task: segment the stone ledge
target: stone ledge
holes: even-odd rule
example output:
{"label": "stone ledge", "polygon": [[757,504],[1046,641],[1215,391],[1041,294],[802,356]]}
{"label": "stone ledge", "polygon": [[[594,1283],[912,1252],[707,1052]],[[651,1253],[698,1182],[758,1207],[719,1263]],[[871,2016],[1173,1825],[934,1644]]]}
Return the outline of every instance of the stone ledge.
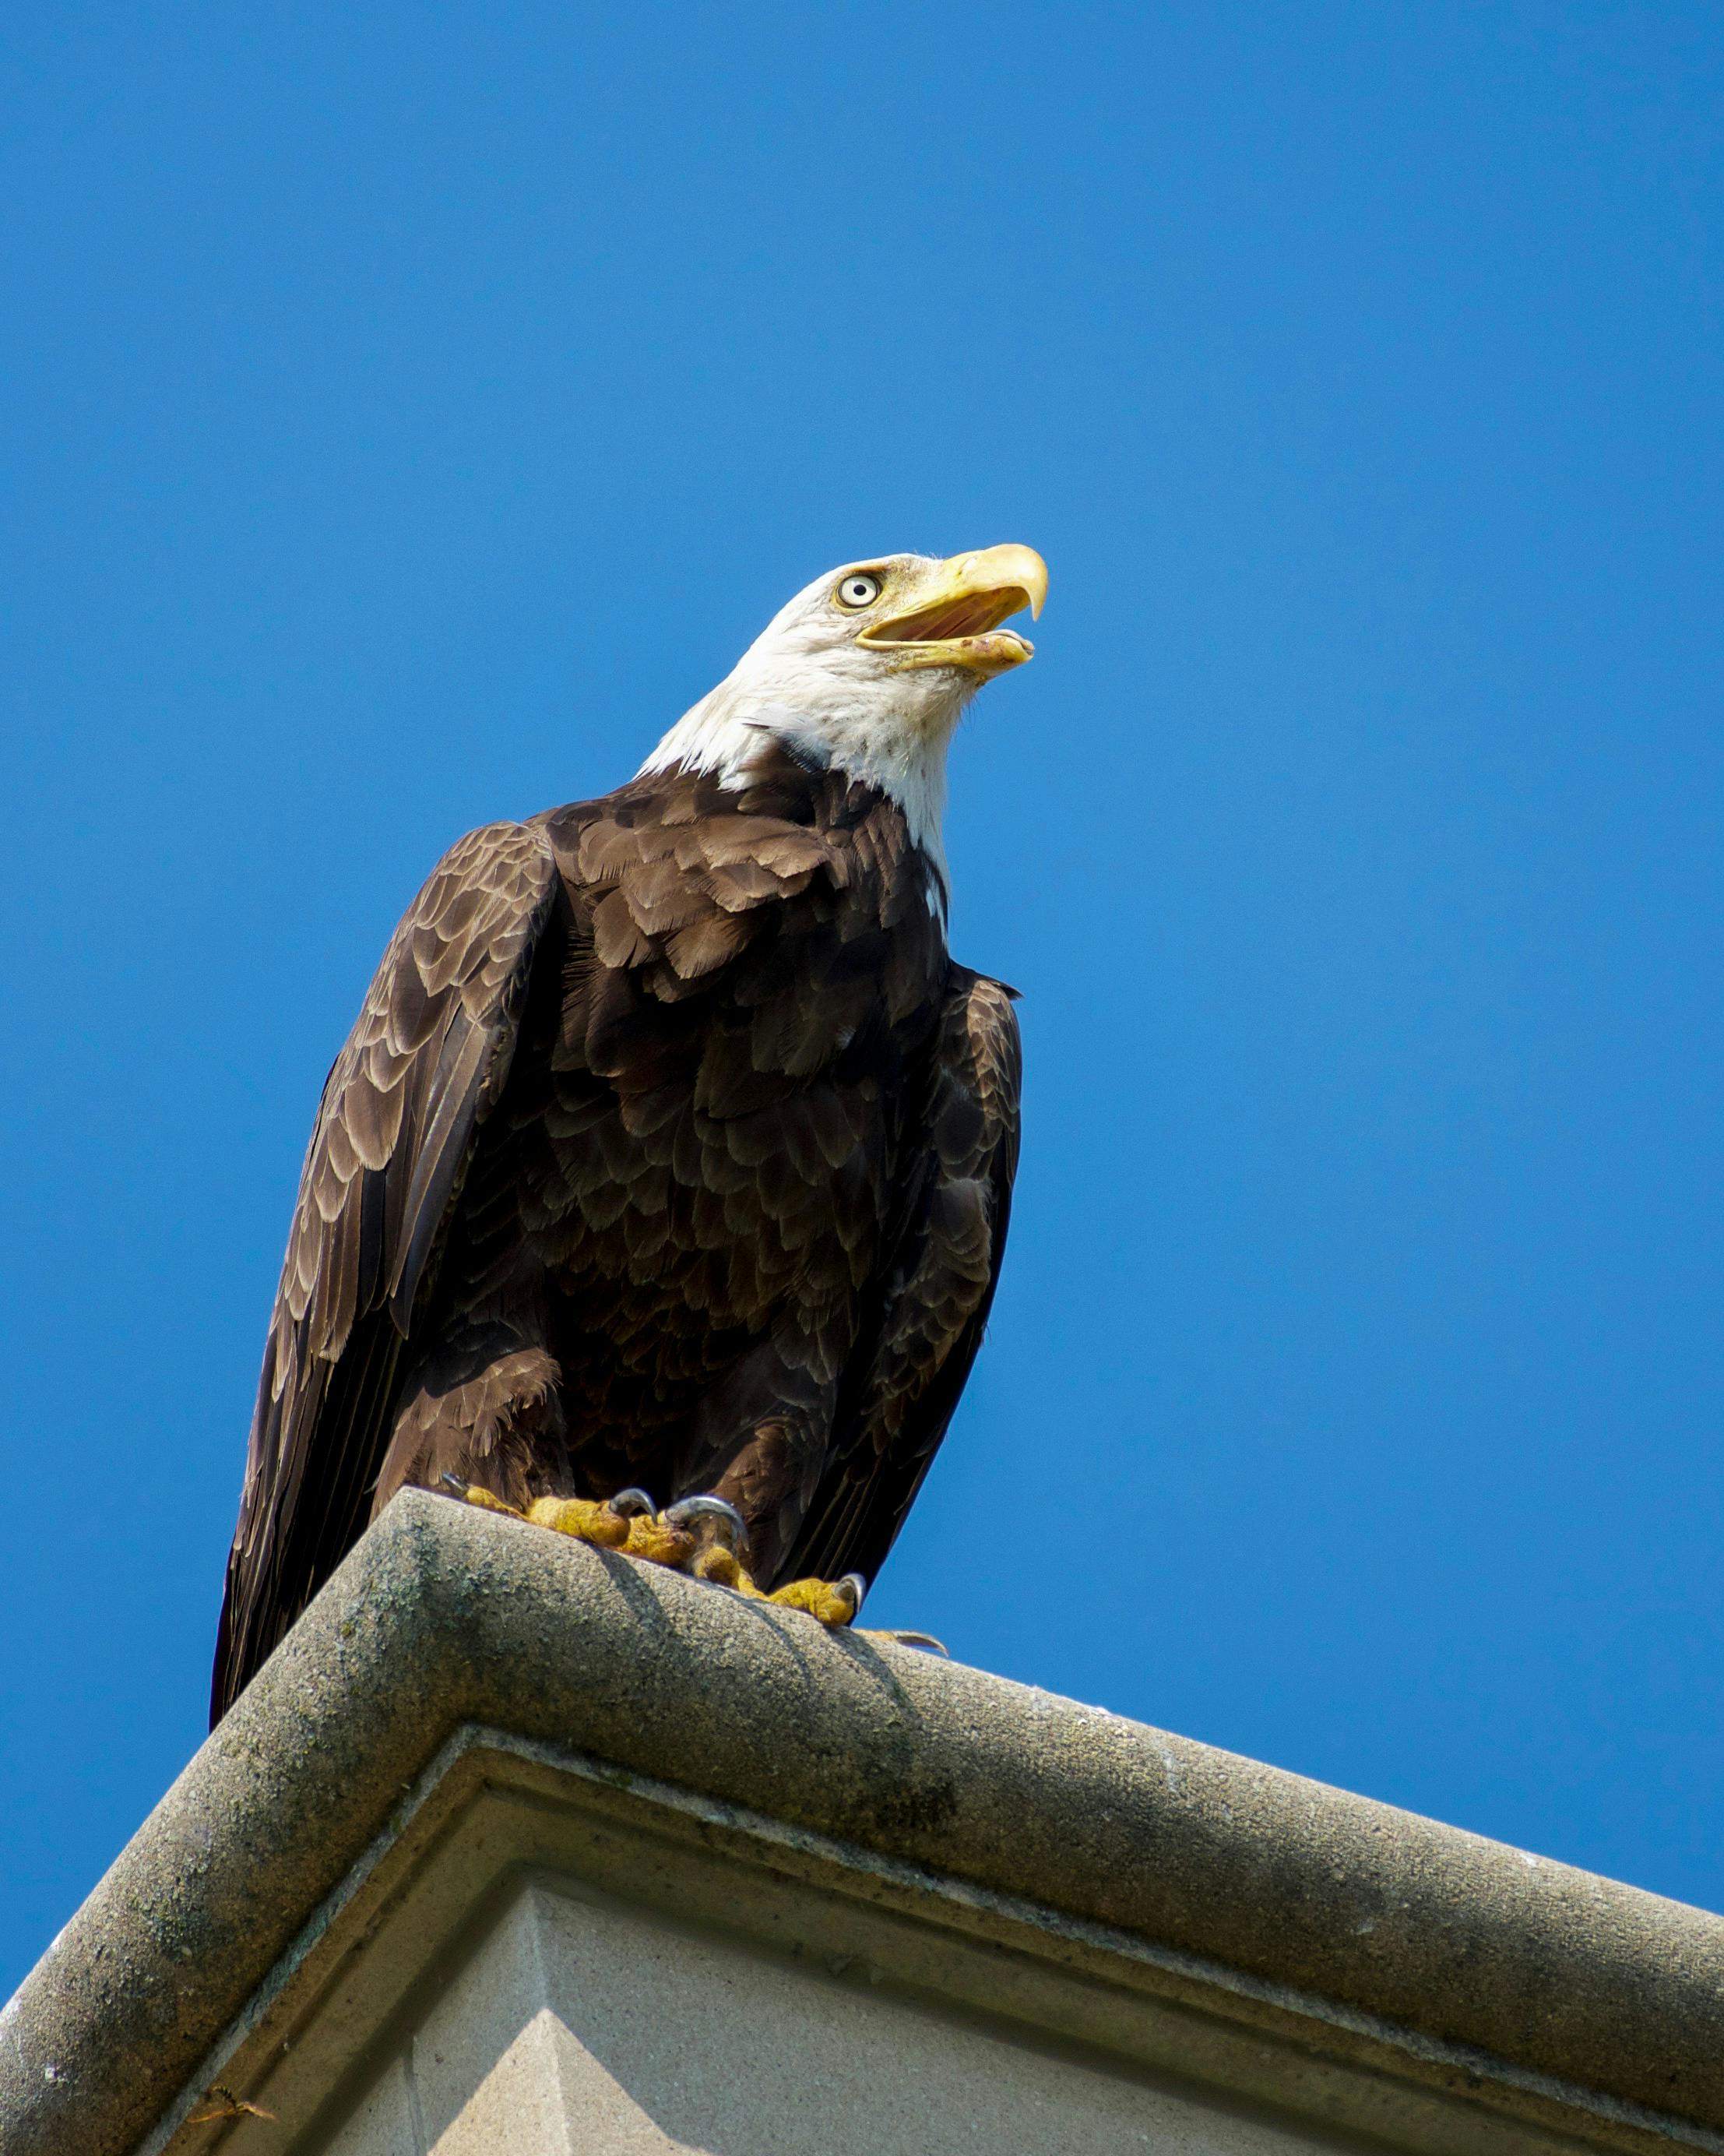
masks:
{"label": "stone ledge", "polygon": [[[866,1641],[418,1492],[405,1492],[359,1547],[57,1940],[0,2020],[0,2144],[13,2156],[123,2156],[216,2059],[243,2058],[270,1998],[285,1998],[387,1868],[473,1814],[476,1787],[573,1819],[613,1815],[610,1833],[700,1851],[844,1900],[853,1928],[909,1923],[942,1940],[944,1993],[963,1995],[962,1954],[979,1950],[1041,2003],[988,2006],[1053,2026],[1060,1984],[1088,1985],[1095,2022],[1065,2033],[1423,2147],[1468,2147],[1443,2124],[1443,2105],[1470,2107],[1475,2146],[1724,2147],[1724,1920],[963,1667]],[[1385,2076],[1400,2108],[1371,2123],[1334,2076]],[[503,1835],[503,1870],[549,1860]],[[1170,2013],[1187,2019],[1183,2051],[1153,2034]]]}

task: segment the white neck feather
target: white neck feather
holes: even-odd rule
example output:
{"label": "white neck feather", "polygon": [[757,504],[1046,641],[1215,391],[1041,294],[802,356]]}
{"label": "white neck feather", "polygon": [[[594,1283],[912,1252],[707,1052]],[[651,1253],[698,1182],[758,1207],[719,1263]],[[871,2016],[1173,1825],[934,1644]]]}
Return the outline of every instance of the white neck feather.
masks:
{"label": "white neck feather", "polygon": [[714,774],[726,790],[741,790],[759,759],[776,743],[887,794],[903,813],[911,838],[931,856],[943,883],[947,873],[942,836],[949,741],[967,693],[943,684],[937,696],[927,675],[907,677],[906,693],[883,711],[875,683],[848,684],[822,670],[808,669],[799,681],[791,668],[750,668],[747,658],[736,671],[700,701],[666,734],[640,768],[642,777],[680,767]]}

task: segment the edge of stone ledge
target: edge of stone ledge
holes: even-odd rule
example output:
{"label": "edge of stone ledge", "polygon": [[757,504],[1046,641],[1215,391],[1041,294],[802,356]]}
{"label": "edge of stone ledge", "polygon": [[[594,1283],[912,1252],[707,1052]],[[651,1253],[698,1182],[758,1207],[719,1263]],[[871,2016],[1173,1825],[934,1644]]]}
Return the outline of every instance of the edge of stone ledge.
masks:
{"label": "edge of stone ledge", "polygon": [[393,1502],[192,1760],[0,2015],[0,2143],[12,2156],[119,2156],[138,2140],[456,1728],[472,1721],[585,1751],[625,1768],[1142,1938],[1671,2118],[1724,2129],[1724,1918],[978,1671],[864,1640],[416,1491]]}

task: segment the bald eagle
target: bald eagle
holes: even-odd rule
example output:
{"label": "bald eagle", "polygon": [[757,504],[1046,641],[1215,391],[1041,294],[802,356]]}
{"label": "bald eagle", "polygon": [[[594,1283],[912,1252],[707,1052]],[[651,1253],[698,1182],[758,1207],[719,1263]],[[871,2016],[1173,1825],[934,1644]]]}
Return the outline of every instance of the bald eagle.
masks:
{"label": "bald eagle", "polygon": [[1033,649],[1003,623],[1045,597],[1046,567],[1031,549],[1008,545],[942,560],[904,554],[849,564],[816,580],[780,611],[731,674],[669,732],[633,780],[605,797],[475,830],[448,851],[398,927],[322,1091],[267,1339],[215,1657],[211,1720],[219,1719],[367,1524],[405,1484],[441,1488],[844,1621],[891,1546],[947,1426],[976,1353],[1001,1265],[1018,1144],[1020,1045],[1010,990],[951,959],[941,824],[947,743],[970,696]]}

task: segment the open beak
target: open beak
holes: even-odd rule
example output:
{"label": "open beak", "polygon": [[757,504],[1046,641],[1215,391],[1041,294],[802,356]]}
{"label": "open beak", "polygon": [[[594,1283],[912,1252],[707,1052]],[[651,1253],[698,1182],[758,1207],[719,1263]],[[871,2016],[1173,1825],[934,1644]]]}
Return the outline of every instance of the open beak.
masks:
{"label": "open beak", "polygon": [[1049,574],[1040,555],[1024,545],[1004,545],[951,557],[942,562],[912,594],[906,608],[870,624],[854,640],[862,646],[895,653],[895,669],[955,666],[987,679],[1026,662],[1034,649],[1026,638],[998,625],[1026,608],[1038,619],[1045,598]]}

